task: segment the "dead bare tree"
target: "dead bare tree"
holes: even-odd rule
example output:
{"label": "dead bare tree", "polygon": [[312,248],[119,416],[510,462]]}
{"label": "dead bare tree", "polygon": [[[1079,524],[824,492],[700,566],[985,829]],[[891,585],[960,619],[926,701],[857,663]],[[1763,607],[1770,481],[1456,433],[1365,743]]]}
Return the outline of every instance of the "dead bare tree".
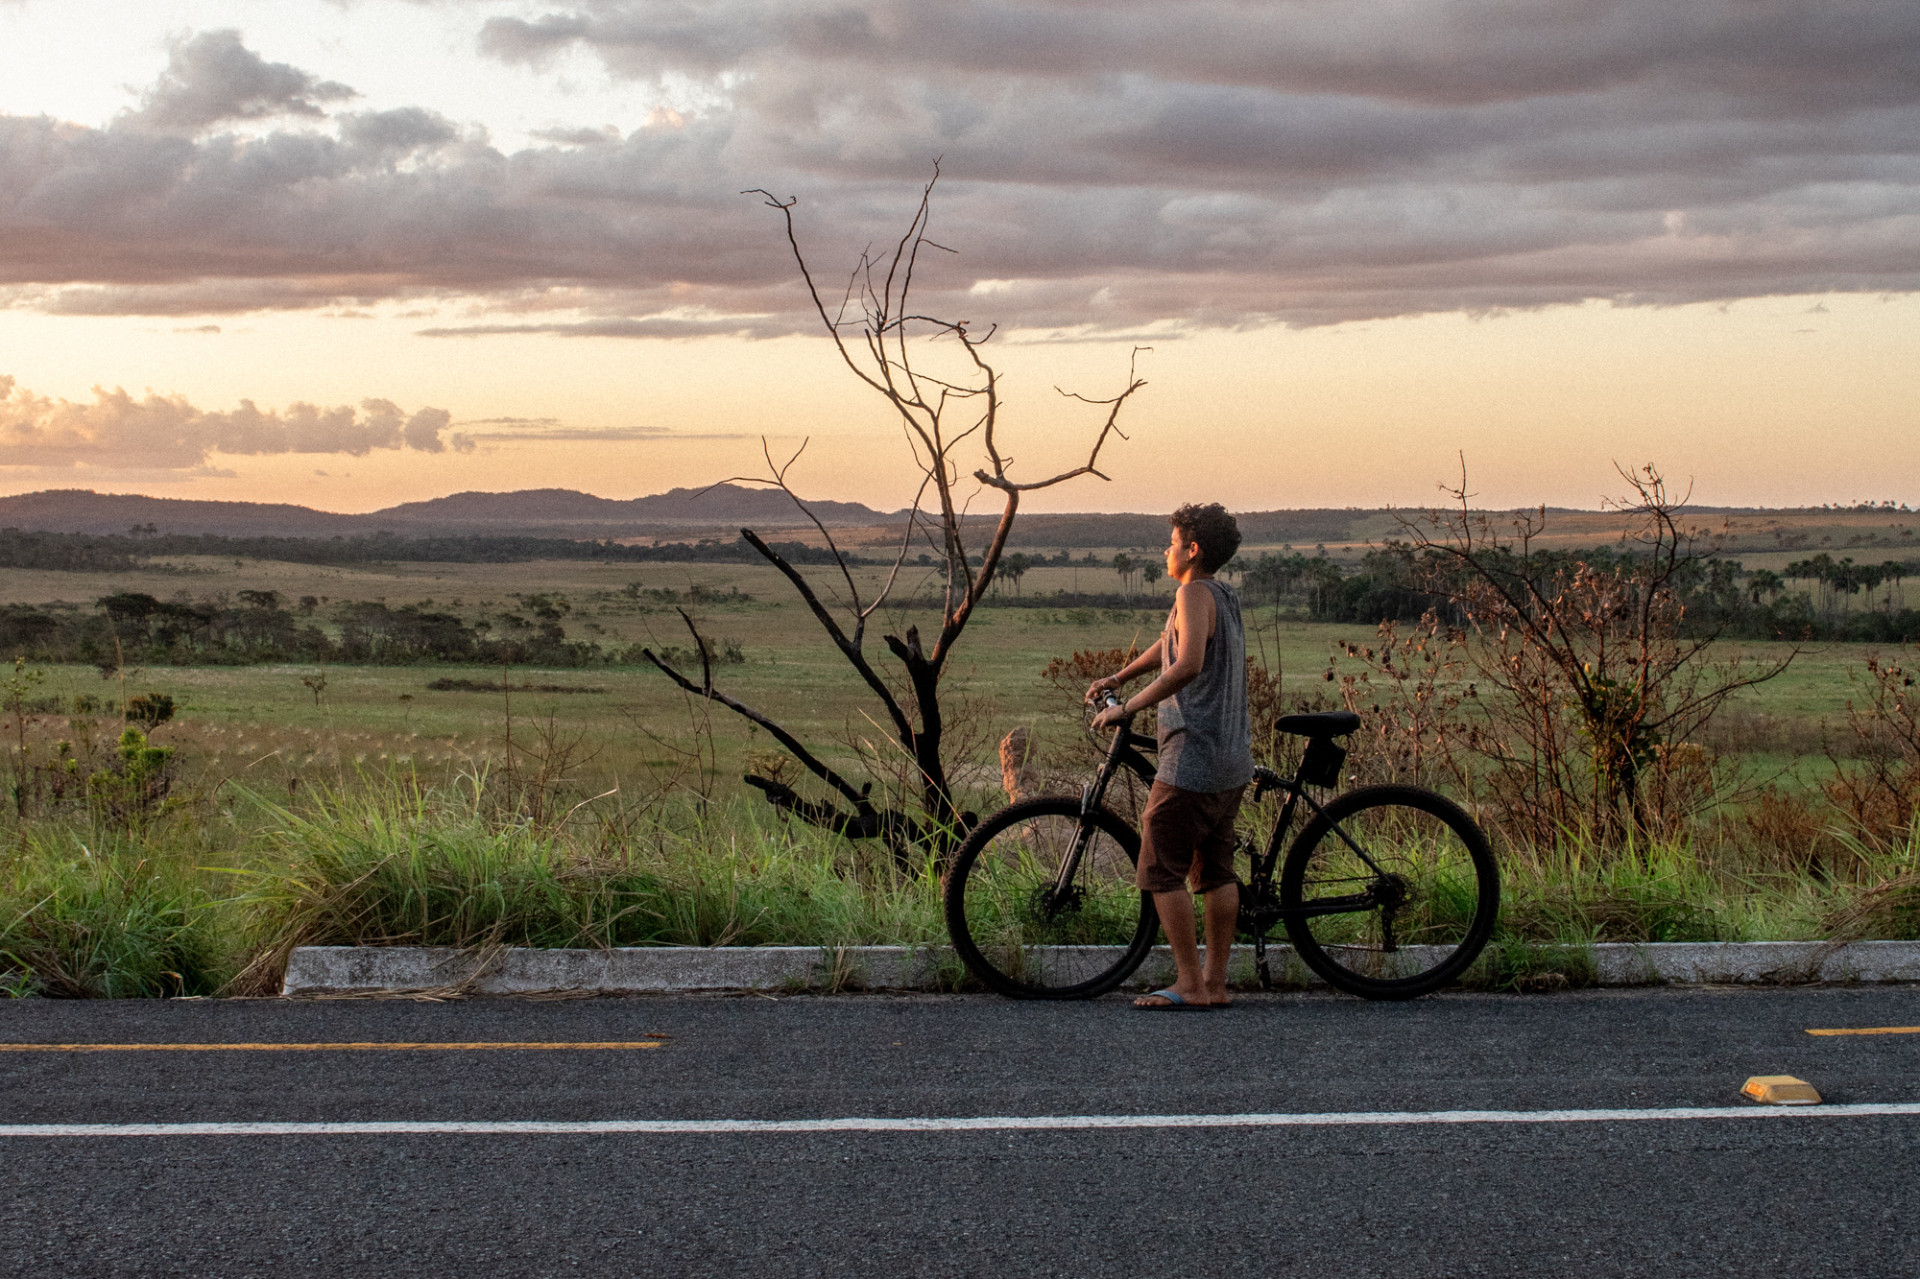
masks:
{"label": "dead bare tree", "polygon": [[[1119,431],[1119,417],[1128,400],[1145,385],[1131,362],[1125,390],[1106,400],[1059,392],[1103,413],[1085,463],[1038,480],[1017,481],[1000,435],[1000,378],[984,351],[995,330],[976,332],[969,321],[924,315],[913,309],[913,291],[923,252],[953,252],[928,237],[932,193],[940,176],[937,162],[904,234],[887,254],[862,253],[838,307],[831,310],[819,291],[794,225],[795,199],[750,190],[783,216],[786,239],[814,309],[845,367],[892,408],[921,476],[905,529],[883,580],[870,597],[864,595],[850,559],[787,479],[798,453],[779,464],[767,450],[768,476],[751,478],[781,488],[814,525],[831,554],[843,592],[828,590],[829,600],[798,569],[749,528],[740,530],[744,541],[786,577],[828,637],[880,705],[882,716],[918,779],[917,812],[873,802],[871,783],[856,785],[771,718],[716,688],[706,661],[698,685],[648,649],[644,655],[684,689],[719,702],[765,729],[831,793],[825,798],[809,798],[774,777],[746,776],[783,813],[854,838],[882,838],[903,862],[914,844],[940,854],[967,824],[956,805],[947,761],[940,685],[957,643],[998,570],[1023,494],[1089,475],[1107,479],[1098,468],[1102,449]],[[882,638],[898,667],[897,675],[876,665],[867,648],[867,624],[893,599],[910,552],[922,541],[934,552],[942,574],[939,630],[929,643],[914,624]],[[983,490],[998,495],[1001,511],[982,544],[971,547],[966,506]],[[965,488],[963,449],[978,450],[971,476],[978,488]],[[954,353],[953,369],[928,370],[940,350]],[[689,618],[697,652],[708,651]]]}

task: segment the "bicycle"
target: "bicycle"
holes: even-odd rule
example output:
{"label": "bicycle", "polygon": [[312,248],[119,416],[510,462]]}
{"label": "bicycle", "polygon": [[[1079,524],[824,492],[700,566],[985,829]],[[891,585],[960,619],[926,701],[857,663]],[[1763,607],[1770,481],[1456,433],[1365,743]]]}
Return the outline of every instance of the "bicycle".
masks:
{"label": "bicycle", "polygon": [[[1293,778],[1256,766],[1251,797],[1256,802],[1277,791],[1287,796],[1263,849],[1243,839],[1249,874],[1240,886],[1239,932],[1253,937],[1259,980],[1271,987],[1266,935],[1282,923],[1297,955],[1308,968],[1339,990],[1370,999],[1409,1000],[1456,979],[1479,955],[1494,928],[1499,896],[1498,870],[1485,834],[1461,807],[1435,792],[1407,785],[1375,785],[1348,791],[1322,805],[1307,789],[1337,787],[1347,751],[1336,742],[1360,728],[1360,717],[1350,711],[1283,715],[1275,728],[1307,740]],[[1150,784],[1155,771],[1128,719],[1118,724],[1100,770],[1079,796],[1047,795],[1007,806],[978,825],[958,849],[943,895],[952,944],[970,971],[992,990],[1014,998],[1090,998],[1115,989],[1137,969],[1151,950],[1159,924],[1151,896],[1134,886],[1139,833],[1103,803],[1109,785],[1122,767]],[[1280,864],[1281,844],[1301,803],[1311,811]]]}

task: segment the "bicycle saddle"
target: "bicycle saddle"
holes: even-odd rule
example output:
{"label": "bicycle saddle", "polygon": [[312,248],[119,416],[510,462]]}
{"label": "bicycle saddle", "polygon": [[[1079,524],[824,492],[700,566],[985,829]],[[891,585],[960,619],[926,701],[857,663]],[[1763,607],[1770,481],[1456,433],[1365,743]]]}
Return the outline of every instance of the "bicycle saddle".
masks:
{"label": "bicycle saddle", "polygon": [[1284,715],[1276,721],[1277,732],[1317,739],[1339,737],[1354,733],[1360,726],[1360,718],[1356,713],[1342,711],[1338,712],[1306,713]]}

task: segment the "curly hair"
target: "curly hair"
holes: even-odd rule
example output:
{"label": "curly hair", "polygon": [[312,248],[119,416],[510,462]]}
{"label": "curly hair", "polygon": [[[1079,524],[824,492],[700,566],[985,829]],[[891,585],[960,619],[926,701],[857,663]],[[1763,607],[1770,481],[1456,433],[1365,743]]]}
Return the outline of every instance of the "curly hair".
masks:
{"label": "curly hair", "polygon": [[1234,518],[1220,503],[1190,504],[1179,507],[1170,517],[1170,525],[1179,531],[1186,541],[1199,544],[1201,551],[1201,567],[1208,573],[1215,573],[1233,557],[1241,542],[1241,534]]}

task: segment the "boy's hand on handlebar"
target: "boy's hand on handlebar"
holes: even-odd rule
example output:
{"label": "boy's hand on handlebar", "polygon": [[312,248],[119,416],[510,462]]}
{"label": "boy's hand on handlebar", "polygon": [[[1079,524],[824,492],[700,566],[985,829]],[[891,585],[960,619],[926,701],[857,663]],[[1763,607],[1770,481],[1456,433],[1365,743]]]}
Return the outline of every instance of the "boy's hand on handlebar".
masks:
{"label": "boy's hand on handlebar", "polygon": [[[1096,730],[1117,726],[1128,721],[1131,717],[1122,700],[1110,690],[1100,695],[1101,708],[1092,720],[1092,728]],[[1090,689],[1090,701],[1093,693]]]}
{"label": "boy's hand on handlebar", "polygon": [[1094,680],[1090,685],[1085,696],[1085,703],[1089,705],[1100,705],[1104,696],[1111,694],[1120,687],[1121,682],[1118,676],[1107,676]]}

